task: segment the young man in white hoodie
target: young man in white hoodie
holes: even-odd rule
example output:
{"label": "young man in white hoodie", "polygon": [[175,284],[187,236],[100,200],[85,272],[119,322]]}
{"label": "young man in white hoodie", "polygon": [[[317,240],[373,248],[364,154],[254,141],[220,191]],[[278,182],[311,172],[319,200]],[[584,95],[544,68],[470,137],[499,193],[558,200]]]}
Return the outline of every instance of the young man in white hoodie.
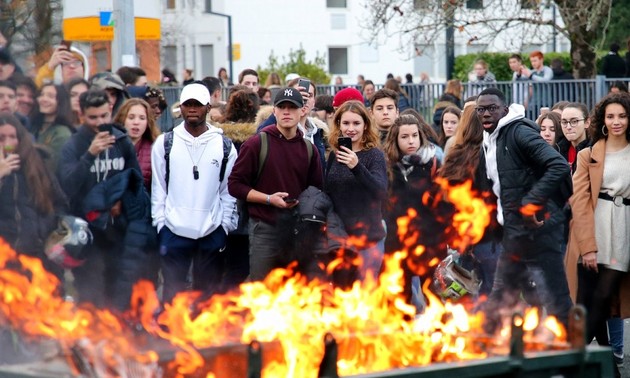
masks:
{"label": "young man in white hoodie", "polygon": [[165,134],[158,137],[152,148],[152,210],[153,224],[157,228],[160,247],[161,266],[164,279],[163,301],[168,302],[179,292],[187,289],[187,275],[192,264],[193,289],[210,294],[217,290],[223,274],[221,253],[225,246],[227,233],[237,228],[238,219],[235,198],[228,193],[227,181],[237,156],[236,149],[232,146],[225,166],[224,179],[220,181],[220,174],[224,152],[222,130],[206,123],[206,116],[209,110],[210,95],[206,86],[198,81],[184,87],[180,96],[181,111],[184,121],[173,129],[171,149],[167,161],[165,157]]}
{"label": "young man in white hoodie", "polygon": [[568,320],[568,313],[572,306],[563,261],[564,252],[561,247],[564,217],[563,207],[568,197],[560,189],[570,176],[570,169],[563,157],[552,147],[543,140],[533,122],[524,118],[525,108],[519,104],[507,106],[504,93],[495,88],[487,88],[479,94],[476,104],[476,111],[484,129],[483,147],[488,177],[492,182],[492,189],[497,197],[497,220],[503,227],[503,241],[504,252],[499,256],[492,291],[484,308],[488,321],[486,330],[493,332],[500,324],[501,310],[511,309],[520,302],[521,294],[532,305],[546,308],[548,314],[556,316],[566,327]]}

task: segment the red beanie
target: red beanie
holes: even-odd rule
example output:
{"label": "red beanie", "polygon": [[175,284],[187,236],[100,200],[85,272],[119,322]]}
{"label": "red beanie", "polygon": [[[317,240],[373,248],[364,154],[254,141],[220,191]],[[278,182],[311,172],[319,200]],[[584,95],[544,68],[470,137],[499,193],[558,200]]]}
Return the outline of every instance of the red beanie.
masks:
{"label": "red beanie", "polygon": [[333,107],[339,107],[344,103],[348,101],[355,100],[364,103],[364,98],[360,91],[352,87],[348,87],[343,89],[336,93],[333,99]]}

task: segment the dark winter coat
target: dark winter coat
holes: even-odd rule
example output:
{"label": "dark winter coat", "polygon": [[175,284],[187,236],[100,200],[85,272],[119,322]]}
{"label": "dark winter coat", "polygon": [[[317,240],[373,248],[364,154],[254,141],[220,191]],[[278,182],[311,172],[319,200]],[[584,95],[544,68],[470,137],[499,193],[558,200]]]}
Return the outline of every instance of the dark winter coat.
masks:
{"label": "dark winter coat", "polygon": [[[500,130],[497,140],[496,157],[501,190],[500,198],[503,209],[504,221],[504,235],[509,238],[528,236],[534,239],[536,234],[542,234],[555,229],[566,219],[563,211],[564,203],[560,204],[553,199],[557,194],[560,187],[570,173],[566,160],[552,147],[543,140],[535,128],[523,124],[524,120],[517,120],[507,125]],[[534,205],[542,207],[536,214],[539,220],[545,219],[544,225],[534,230],[526,228],[521,212],[521,208],[526,205]],[[514,138],[509,137],[510,133],[514,133]]]}

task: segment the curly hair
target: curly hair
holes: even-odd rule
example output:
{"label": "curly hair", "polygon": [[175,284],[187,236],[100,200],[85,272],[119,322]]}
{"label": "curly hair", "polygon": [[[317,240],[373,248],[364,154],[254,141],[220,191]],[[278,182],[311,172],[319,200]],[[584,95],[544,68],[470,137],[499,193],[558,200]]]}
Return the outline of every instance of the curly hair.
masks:
{"label": "curly hair", "polygon": [[225,114],[225,121],[239,123],[237,122],[246,123],[254,122],[257,113],[260,107],[260,102],[258,94],[246,87],[247,88],[235,91],[230,96],[227,103]]}
{"label": "curly hair", "polygon": [[369,114],[363,103],[355,100],[351,100],[344,103],[337,109],[334,115],[332,128],[329,137],[329,145],[336,150],[339,150],[338,139],[342,134],[341,133],[340,127],[342,115],[346,112],[351,112],[359,115],[362,119],[365,126],[361,142],[361,150],[367,150],[379,146],[379,137],[375,127]]}
{"label": "curly hair", "polygon": [[52,193],[54,189],[54,183],[46,166],[42,158],[33,141],[32,136],[13,114],[4,112],[0,114],[0,126],[10,125],[15,128],[18,141],[18,145],[14,153],[18,154],[20,159],[21,169],[24,174],[30,196],[35,208],[42,214],[51,215],[54,211],[54,205]]}
{"label": "curly hair", "polygon": [[149,97],[150,98],[157,98],[159,102],[159,106],[160,110],[164,111],[168,106],[168,104],[163,93],[161,89],[154,87],[147,87],[147,90],[145,95],[144,96],[144,100],[148,102]]}
{"label": "curly hair", "polygon": [[[591,123],[589,127],[592,143],[594,144],[601,139],[607,139],[608,131],[603,132],[603,128],[606,128],[605,121],[607,106],[613,104],[618,104],[624,107],[626,118],[630,115],[630,94],[625,92],[620,92],[618,93],[611,93],[606,96],[596,105],[591,117]],[[626,129],[626,139],[630,142],[630,127]]]}
{"label": "curly hair", "polygon": [[476,113],[475,107],[470,106],[464,109],[460,120],[460,124],[453,136],[454,142],[448,153],[445,157],[444,163],[440,171],[440,175],[451,183],[460,183],[473,178],[479,164],[484,129]]}

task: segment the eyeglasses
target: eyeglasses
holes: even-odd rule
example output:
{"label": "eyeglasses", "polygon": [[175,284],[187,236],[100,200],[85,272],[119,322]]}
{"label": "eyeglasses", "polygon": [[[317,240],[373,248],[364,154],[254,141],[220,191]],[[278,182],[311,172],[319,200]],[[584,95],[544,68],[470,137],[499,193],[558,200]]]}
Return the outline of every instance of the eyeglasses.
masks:
{"label": "eyeglasses", "polygon": [[572,127],[576,127],[579,123],[580,122],[585,120],[584,118],[582,119],[577,119],[565,120],[561,120],[561,126],[565,127],[569,125],[569,123]]}
{"label": "eyeglasses", "polygon": [[483,115],[487,110],[490,114],[494,114],[502,108],[499,106],[493,105],[489,105],[491,106],[484,106],[486,107],[480,106],[482,107],[476,107],[475,109],[478,115]]}
{"label": "eyeglasses", "polygon": [[79,60],[72,60],[74,61],[70,61],[61,63],[64,67],[76,68],[80,66],[82,66],[82,62]]}

